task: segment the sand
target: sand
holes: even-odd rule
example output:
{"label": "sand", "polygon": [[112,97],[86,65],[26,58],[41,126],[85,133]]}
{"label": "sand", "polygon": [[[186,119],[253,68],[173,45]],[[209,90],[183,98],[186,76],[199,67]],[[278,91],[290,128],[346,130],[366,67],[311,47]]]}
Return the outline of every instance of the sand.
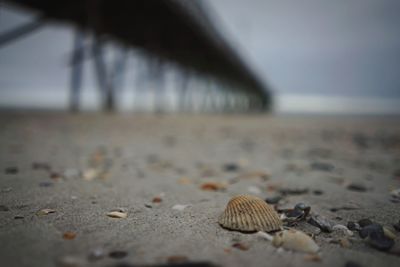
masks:
{"label": "sand", "polygon": [[[225,230],[218,225],[217,219],[231,197],[238,194],[252,194],[264,198],[279,195],[279,189],[306,190],[302,194],[286,196],[277,208],[289,208],[300,202],[310,205],[312,213],[324,216],[336,225],[367,218],[386,226],[396,233],[399,245],[399,234],[391,226],[400,219],[400,203],[391,202],[390,191],[400,187],[400,179],[396,173],[400,171],[400,118],[378,117],[291,116],[193,115],[104,115],[94,114],[72,115],[58,113],[1,113],[0,118],[1,127],[0,134],[0,265],[5,266],[133,266],[164,264],[172,260],[171,256],[181,256],[191,262],[206,262],[219,266],[344,266],[352,260],[362,266],[400,266],[400,257],[372,248],[355,233],[348,248],[335,242],[342,234],[334,233],[320,233],[314,237],[321,249],[319,262],[308,261],[303,253],[280,250],[255,235]],[[205,191],[200,188],[204,182],[218,182],[227,188],[215,191]],[[256,171],[268,174],[268,178],[236,178],[240,175]],[[112,218],[105,215],[116,208],[127,214],[127,218]],[[301,221],[295,228],[314,233],[317,228]],[[56,211],[39,217],[37,211],[48,208]],[[361,191],[352,191],[347,188],[352,182],[361,187]],[[231,246],[235,243],[242,243],[249,250],[241,250]],[[96,260],[87,258],[94,249],[100,257]],[[236,165],[238,170],[226,171],[225,164]],[[111,258],[108,253],[117,251],[127,252],[126,256],[116,253]],[[183,210],[173,209],[174,205],[187,205]],[[161,202],[153,203],[154,197],[159,197]]]}

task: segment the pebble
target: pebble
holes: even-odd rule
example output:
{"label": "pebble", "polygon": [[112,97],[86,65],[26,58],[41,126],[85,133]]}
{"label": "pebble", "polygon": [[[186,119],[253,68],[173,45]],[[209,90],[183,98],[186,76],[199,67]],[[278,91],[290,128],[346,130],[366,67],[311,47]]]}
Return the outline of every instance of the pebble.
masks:
{"label": "pebble", "polygon": [[71,240],[75,239],[75,238],[77,234],[75,232],[67,231],[68,232],[64,232],[63,235],[63,239],[67,240]]}
{"label": "pebble", "polygon": [[15,217],[14,215],[14,219],[24,219],[24,216],[20,215],[16,215]]}
{"label": "pebble", "polygon": [[51,182],[44,181],[46,182],[40,182],[39,185],[41,187],[49,187],[53,186],[53,183]]}
{"label": "pebble", "polygon": [[364,218],[366,219],[362,219],[358,221],[359,226],[362,228],[369,225],[373,223],[370,219]]}
{"label": "pebble", "polygon": [[335,169],[334,165],[330,164],[331,163],[321,162],[312,162],[310,166],[312,170],[322,171],[329,172],[333,171]]}
{"label": "pebble", "polygon": [[14,166],[10,167],[7,167],[5,170],[5,174],[17,174],[18,172],[18,168]]}
{"label": "pebble", "polygon": [[393,225],[394,229],[399,232],[400,232],[400,220],[395,224]]}
{"label": "pebble", "polygon": [[324,232],[332,232],[333,228],[332,223],[325,218],[319,215],[313,215],[308,221],[308,223],[315,226],[319,228]]}
{"label": "pebble", "polygon": [[120,259],[125,257],[129,254],[127,252],[123,251],[113,251],[109,253],[109,257],[116,259]]}
{"label": "pebble", "polygon": [[0,211],[9,211],[10,210],[7,206],[3,205],[0,205]]}
{"label": "pebble", "polygon": [[352,183],[347,186],[347,188],[348,190],[358,192],[365,192],[367,191],[367,187],[365,185],[358,183]]}
{"label": "pebble", "polygon": [[371,224],[364,227],[363,227],[359,233],[360,237],[364,239],[367,238],[369,244],[374,248],[383,251],[387,251],[391,249],[395,243],[393,239],[390,238],[385,235],[383,227],[381,225],[374,223]]}
{"label": "pebble", "polygon": [[232,247],[243,251],[247,251],[249,248],[250,247],[246,244],[240,243],[235,243],[231,245],[233,246]]}
{"label": "pebble", "polygon": [[265,203],[266,202],[269,204],[278,204],[281,199],[282,201],[282,196],[276,196],[272,197],[269,197],[265,199]]}
{"label": "pebble", "polygon": [[100,248],[94,248],[96,249],[92,249],[89,253],[88,256],[88,260],[91,261],[96,261],[101,259],[105,257],[106,253],[105,253],[104,249]]}
{"label": "pebble", "polygon": [[306,194],[310,191],[309,190],[308,188],[282,188],[278,191],[283,195],[299,195]]}
{"label": "pebble", "polygon": [[323,193],[323,191],[321,190],[314,190],[312,191],[314,195],[322,195]]}
{"label": "pebble", "polygon": [[349,221],[347,224],[347,228],[352,231],[357,231],[361,230],[361,228],[359,224],[355,222]]}
{"label": "pebble", "polygon": [[33,162],[32,165],[32,169],[37,170],[42,170],[49,171],[51,170],[51,166],[47,163],[41,162]]}
{"label": "pebble", "polygon": [[335,224],[337,225],[334,225],[332,229],[335,231],[340,231],[344,233],[348,236],[353,236],[353,232],[349,230],[346,226],[339,224]]}
{"label": "pebble", "polygon": [[238,164],[234,163],[228,163],[223,166],[223,170],[227,172],[235,172],[239,170],[240,168],[240,166]]}

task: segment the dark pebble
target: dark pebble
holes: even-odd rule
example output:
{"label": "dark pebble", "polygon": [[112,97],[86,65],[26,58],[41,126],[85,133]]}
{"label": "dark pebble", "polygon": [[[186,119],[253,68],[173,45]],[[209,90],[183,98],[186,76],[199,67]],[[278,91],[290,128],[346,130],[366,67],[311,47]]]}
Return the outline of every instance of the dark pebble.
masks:
{"label": "dark pebble", "polygon": [[269,204],[278,204],[281,199],[282,201],[282,197],[280,196],[276,196],[274,197],[266,198],[265,201]]}
{"label": "dark pebble", "polygon": [[347,263],[346,261],[345,267],[361,267],[363,266],[353,261],[348,261]]}
{"label": "dark pebble", "polygon": [[292,210],[288,210],[285,214],[287,217],[292,218],[297,218],[303,216],[304,212],[302,210],[296,209],[290,209]]}
{"label": "dark pebble", "polygon": [[395,224],[393,226],[395,230],[400,232],[400,220]]}
{"label": "dark pebble", "polygon": [[17,174],[18,172],[18,168],[13,166],[14,167],[7,167],[5,170],[5,174]]}
{"label": "dark pebble", "polygon": [[299,195],[306,194],[310,191],[306,188],[296,188],[298,189],[294,188],[295,189],[287,188],[282,188],[278,191],[283,195]]}
{"label": "dark pebble", "polygon": [[227,163],[229,164],[225,164],[223,167],[223,170],[227,172],[235,172],[239,170],[240,168],[238,164],[232,163]]}
{"label": "dark pebble", "polygon": [[8,207],[4,205],[0,205],[0,211],[9,211],[9,208]]}
{"label": "dark pebble", "polygon": [[348,191],[349,190],[359,192],[363,192],[367,191],[367,189],[364,185],[356,183],[353,183],[347,186]]}
{"label": "dark pebble", "polygon": [[373,223],[370,219],[365,219],[367,218],[363,219],[362,219],[358,221],[359,226],[362,228],[369,225]]}
{"label": "dark pebble", "polygon": [[24,219],[24,216],[20,215],[16,215],[15,217],[14,215],[14,219]]}
{"label": "dark pebble", "polygon": [[319,215],[313,215],[308,221],[308,223],[321,229],[321,231],[330,233],[331,231],[332,233],[332,223],[325,218]]}
{"label": "dark pebble", "polygon": [[51,166],[49,164],[41,162],[36,162],[32,163],[32,169],[37,170],[44,170],[49,171],[51,170]]}
{"label": "dark pebble", "polygon": [[392,239],[385,236],[383,228],[380,224],[374,223],[372,223],[362,228],[359,232],[360,237],[364,239],[368,237],[368,241],[369,245],[376,249],[383,251],[387,251],[391,249],[395,243]]}
{"label": "dark pebble", "polygon": [[120,259],[125,257],[129,254],[127,252],[123,251],[113,251],[109,253],[109,257],[116,259]]}
{"label": "dark pebble", "polygon": [[323,193],[323,191],[319,190],[313,190],[313,194],[316,195],[322,195]]}
{"label": "dark pebble", "polygon": [[312,170],[320,171],[324,171],[329,172],[333,171],[335,167],[332,164],[324,162],[312,162],[310,166]]}
{"label": "dark pebble", "polygon": [[365,238],[369,236],[373,233],[375,234],[373,235],[384,235],[383,227],[379,224],[375,223],[373,223],[361,228],[363,229],[361,229],[359,232],[360,237],[364,239]]}
{"label": "dark pebble", "polygon": [[143,205],[147,208],[152,208],[152,205],[148,204]]}
{"label": "dark pebble", "polygon": [[372,232],[369,237],[369,244],[373,247],[379,250],[383,251],[387,251],[391,249],[394,245],[395,244],[394,240],[385,236],[386,235],[377,234],[374,232]]}
{"label": "dark pebble", "polygon": [[361,228],[359,224],[355,222],[349,221],[347,224],[347,228],[352,231],[359,231]]}
{"label": "dark pebble", "polygon": [[49,182],[40,182],[39,185],[41,187],[49,187],[53,186],[53,183]]}

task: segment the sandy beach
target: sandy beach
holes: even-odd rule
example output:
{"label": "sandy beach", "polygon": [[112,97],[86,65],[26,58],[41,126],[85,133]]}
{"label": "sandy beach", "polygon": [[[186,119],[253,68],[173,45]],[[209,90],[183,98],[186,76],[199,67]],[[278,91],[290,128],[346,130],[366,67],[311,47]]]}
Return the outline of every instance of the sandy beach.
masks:
{"label": "sandy beach", "polygon": [[[258,236],[224,229],[217,222],[229,199],[238,194],[258,195],[262,199],[280,197],[276,209],[293,208],[298,202],[311,206],[311,215],[322,215],[334,225],[345,225],[367,218],[388,228],[395,236],[395,246],[400,254],[400,234],[392,226],[400,220],[400,199],[393,196],[393,190],[400,188],[400,117],[365,117],[241,115],[119,115],[44,113],[2,113],[0,115],[1,128],[0,133],[0,257],[2,266],[160,266],[181,262],[210,264],[201,266],[344,266],[350,261],[357,266],[400,266],[400,258],[396,251],[380,251],[372,247],[353,230],[352,236],[340,231],[325,232],[303,220],[292,227],[313,236],[320,249],[318,256],[312,257],[307,254],[279,249]],[[112,218],[106,214],[117,210],[123,218]]]}

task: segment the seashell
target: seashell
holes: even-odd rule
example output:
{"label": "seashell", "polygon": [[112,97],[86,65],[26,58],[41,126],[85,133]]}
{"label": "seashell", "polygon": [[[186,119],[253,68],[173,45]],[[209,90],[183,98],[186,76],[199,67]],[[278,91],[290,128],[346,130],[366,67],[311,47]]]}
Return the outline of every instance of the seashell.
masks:
{"label": "seashell", "polygon": [[221,226],[228,229],[246,232],[261,231],[271,232],[270,231],[280,230],[282,226],[282,222],[279,218],[279,216],[275,210],[263,200],[257,197],[248,195],[240,195],[233,198],[229,201],[225,210],[220,216],[218,221]]}
{"label": "seashell", "polygon": [[119,210],[120,211],[113,211],[109,212],[106,214],[108,217],[115,218],[125,218],[127,217],[127,213],[123,211]]}
{"label": "seashell", "polygon": [[311,253],[316,253],[319,249],[319,247],[311,237],[304,233],[293,229],[289,229],[278,233],[273,237],[272,244],[277,247],[282,247],[286,249],[291,250],[302,252]]}

